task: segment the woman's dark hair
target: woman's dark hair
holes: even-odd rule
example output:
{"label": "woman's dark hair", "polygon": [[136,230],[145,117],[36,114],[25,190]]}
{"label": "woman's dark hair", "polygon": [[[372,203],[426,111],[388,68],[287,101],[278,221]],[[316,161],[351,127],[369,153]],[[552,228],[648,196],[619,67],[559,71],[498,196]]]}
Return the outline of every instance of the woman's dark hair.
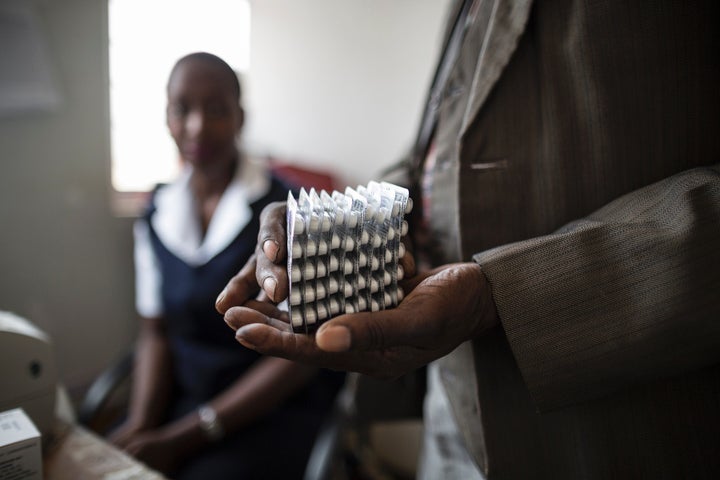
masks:
{"label": "woman's dark hair", "polygon": [[168,86],[177,69],[183,64],[189,61],[194,61],[198,60],[213,64],[227,73],[230,80],[233,91],[236,95],[239,103],[241,99],[241,88],[237,72],[230,67],[224,60],[217,56],[206,52],[195,52],[182,57],[176,62],[169,75]]}

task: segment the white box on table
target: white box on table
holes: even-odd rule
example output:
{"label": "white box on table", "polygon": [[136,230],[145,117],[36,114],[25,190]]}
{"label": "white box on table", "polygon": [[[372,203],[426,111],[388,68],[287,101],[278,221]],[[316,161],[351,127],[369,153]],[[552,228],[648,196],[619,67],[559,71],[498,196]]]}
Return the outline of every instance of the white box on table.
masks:
{"label": "white box on table", "polygon": [[23,410],[19,408],[0,412],[0,478],[18,480],[42,480],[42,468],[41,435],[33,423]]}

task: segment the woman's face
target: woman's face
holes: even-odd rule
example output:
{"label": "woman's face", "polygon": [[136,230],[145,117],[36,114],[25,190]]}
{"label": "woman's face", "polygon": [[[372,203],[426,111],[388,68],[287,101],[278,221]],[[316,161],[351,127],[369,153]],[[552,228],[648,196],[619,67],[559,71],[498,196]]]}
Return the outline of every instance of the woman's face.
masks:
{"label": "woman's face", "polygon": [[237,153],[236,138],[242,128],[243,120],[243,113],[227,71],[209,62],[198,60],[188,60],[177,67],[168,84],[167,125],[183,160],[198,168],[204,168],[223,165],[236,159]]}

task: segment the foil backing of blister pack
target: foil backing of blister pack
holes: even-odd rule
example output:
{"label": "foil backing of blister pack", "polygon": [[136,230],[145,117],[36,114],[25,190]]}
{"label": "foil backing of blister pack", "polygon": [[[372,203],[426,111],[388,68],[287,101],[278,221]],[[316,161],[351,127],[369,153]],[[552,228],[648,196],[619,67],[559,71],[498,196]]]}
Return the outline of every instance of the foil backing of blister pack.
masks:
{"label": "foil backing of blister pack", "polygon": [[291,323],[295,333],[311,333],[325,321],[340,314],[367,311],[376,311],[396,306],[404,296],[398,282],[405,275],[399,262],[405,251],[401,237],[407,234],[407,223],[403,217],[413,208],[407,189],[385,182],[370,182],[367,186],[349,187],[343,192],[308,191],[301,189],[297,199],[289,193],[287,203],[287,240],[288,256],[287,267],[290,291],[288,300]]}

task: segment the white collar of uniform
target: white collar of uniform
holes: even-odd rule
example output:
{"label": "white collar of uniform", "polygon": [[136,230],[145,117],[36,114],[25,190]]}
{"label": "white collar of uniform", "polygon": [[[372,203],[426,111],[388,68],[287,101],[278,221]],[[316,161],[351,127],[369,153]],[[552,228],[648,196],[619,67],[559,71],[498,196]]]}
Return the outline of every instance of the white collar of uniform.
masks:
{"label": "white collar of uniform", "polygon": [[202,265],[226,248],[250,221],[252,217],[251,204],[267,193],[270,187],[269,175],[264,165],[243,156],[238,166],[235,176],[224,192],[216,208],[204,238],[201,233],[200,222],[197,216],[190,184],[192,168],[188,166],[176,181],[158,190],[155,200],[156,210],[151,219],[153,228],[166,248],[183,261],[191,265]]}

